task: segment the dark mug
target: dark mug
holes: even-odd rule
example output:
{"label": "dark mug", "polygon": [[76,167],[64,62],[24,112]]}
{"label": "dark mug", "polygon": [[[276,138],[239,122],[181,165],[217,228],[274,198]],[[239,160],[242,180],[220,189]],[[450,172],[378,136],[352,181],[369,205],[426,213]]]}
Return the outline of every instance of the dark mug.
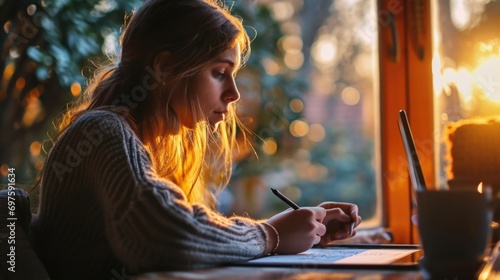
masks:
{"label": "dark mug", "polygon": [[475,190],[458,190],[440,191],[430,190],[417,193],[417,212],[418,228],[423,249],[424,255],[420,262],[422,271],[425,277],[429,279],[472,279],[476,278],[482,265],[489,244],[490,226],[492,219],[492,208],[491,197],[486,194],[482,194]]}

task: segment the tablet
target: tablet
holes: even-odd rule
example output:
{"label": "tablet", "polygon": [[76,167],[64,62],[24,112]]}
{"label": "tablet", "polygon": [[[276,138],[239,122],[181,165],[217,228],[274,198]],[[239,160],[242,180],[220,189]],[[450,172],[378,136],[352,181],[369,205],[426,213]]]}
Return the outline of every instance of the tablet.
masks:
{"label": "tablet", "polygon": [[379,245],[381,244],[337,244],[319,248],[312,248],[302,253],[289,255],[271,255],[236,264],[246,266],[262,266],[304,268],[347,268],[370,269],[395,269],[418,270],[418,262],[423,253],[422,249],[419,245],[393,244]]}
{"label": "tablet", "polygon": [[416,147],[406,112],[405,110],[400,110],[398,117],[398,123],[405,150],[407,157],[409,169],[409,173],[412,184],[415,191],[423,191],[427,189],[424,176],[421,167]]}

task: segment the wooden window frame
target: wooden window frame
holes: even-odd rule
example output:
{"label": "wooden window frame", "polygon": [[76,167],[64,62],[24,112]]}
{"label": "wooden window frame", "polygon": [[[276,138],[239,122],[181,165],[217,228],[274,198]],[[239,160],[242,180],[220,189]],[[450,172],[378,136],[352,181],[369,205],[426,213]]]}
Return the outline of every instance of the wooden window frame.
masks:
{"label": "wooden window frame", "polygon": [[434,135],[434,116],[432,74],[432,61],[431,2],[427,0],[378,0],[378,7],[380,93],[381,149],[381,164],[383,196],[385,209],[384,224],[392,230],[395,243],[418,243],[418,235],[416,229],[410,221],[412,216],[410,184],[405,153],[397,123],[398,110],[403,109],[407,111],[426,181],[430,188],[436,185]]}

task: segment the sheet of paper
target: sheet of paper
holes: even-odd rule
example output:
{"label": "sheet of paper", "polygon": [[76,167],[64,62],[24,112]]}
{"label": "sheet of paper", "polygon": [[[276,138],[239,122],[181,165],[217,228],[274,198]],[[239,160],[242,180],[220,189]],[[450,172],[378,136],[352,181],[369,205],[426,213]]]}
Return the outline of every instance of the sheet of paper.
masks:
{"label": "sheet of paper", "polygon": [[390,264],[397,260],[419,250],[415,249],[373,249],[351,248],[328,248],[318,249],[314,248],[304,252],[293,255],[274,255],[249,261],[252,263],[271,264],[305,264],[309,263],[314,264]]}

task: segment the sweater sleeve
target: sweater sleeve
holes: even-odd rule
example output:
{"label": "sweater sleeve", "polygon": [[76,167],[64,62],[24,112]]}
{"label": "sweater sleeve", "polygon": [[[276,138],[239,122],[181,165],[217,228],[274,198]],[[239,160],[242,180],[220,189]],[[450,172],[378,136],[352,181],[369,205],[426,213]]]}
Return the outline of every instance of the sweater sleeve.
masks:
{"label": "sweater sleeve", "polygon": [[93,193],[102,209],[104,217],[106,234],[109,244],[119,260],[132,272],[197,268],[218,265],[223,263],[246,260],[262,255],[266,252],[266,232],[261,224],[256,221],[241,217],[227,218],[201,205],[188,203],[181,189],[171,182],[158,177],[153,170],[148,153],[125,121],[115,114],[106,112],[75,123],[73,129],[80,130],[94,142],[94,151],[88,155],[88,160],[95,163],[93,171]]}

